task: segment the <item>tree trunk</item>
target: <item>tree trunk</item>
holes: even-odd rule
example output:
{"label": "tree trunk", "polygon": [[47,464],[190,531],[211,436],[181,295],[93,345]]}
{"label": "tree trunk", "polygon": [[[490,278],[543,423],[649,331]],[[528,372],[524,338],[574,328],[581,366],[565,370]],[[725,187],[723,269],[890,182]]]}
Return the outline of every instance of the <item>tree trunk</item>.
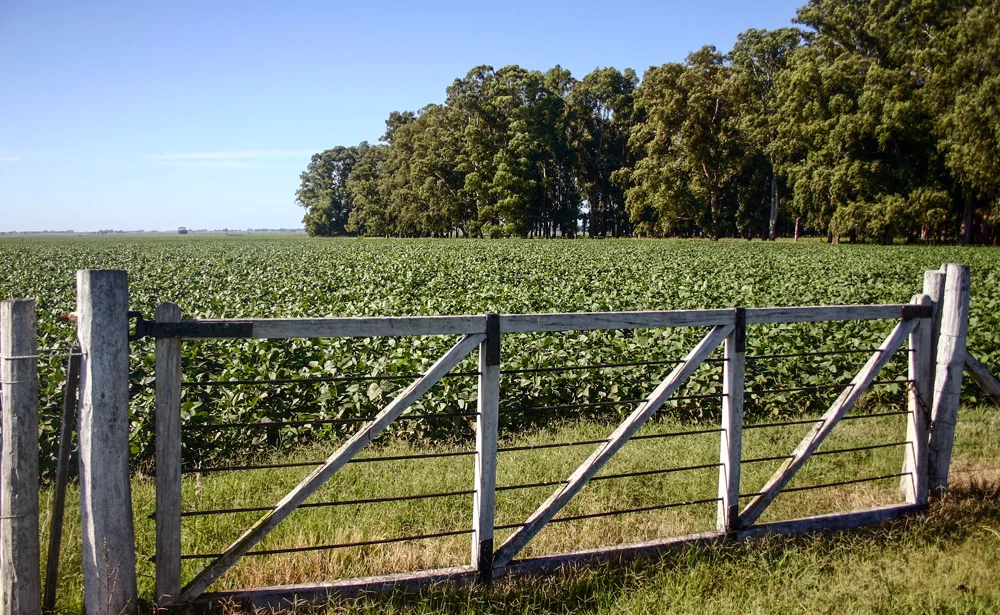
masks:
{"label": "tree trunk", "polygon": [[967,245],[971,242],[972,238],[973,203],[971,199],[967,199],[965,205],[964,214],[960,232],[959,245]]}
{"label": "tree trunk", "polygon": [[800,235],[801,223],[801,216],[797,216],[795,220],[794,239],[796,243],[799,239]]}
{"label": "tree trunk", "polygon": [[778,192],[776,179],[776,175],[772,172],[771,183],[771,204],[769,226],[768,239],[772,241],[776,240],[777,233],[778,213]]}

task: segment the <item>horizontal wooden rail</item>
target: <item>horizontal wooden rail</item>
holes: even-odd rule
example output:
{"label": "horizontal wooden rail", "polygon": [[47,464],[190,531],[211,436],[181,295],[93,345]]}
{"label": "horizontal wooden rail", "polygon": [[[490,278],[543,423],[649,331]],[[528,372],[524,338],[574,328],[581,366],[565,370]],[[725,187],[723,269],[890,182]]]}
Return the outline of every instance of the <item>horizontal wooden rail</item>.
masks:
{"label": "horizontal wooden rail", "polygon": [[817,322],[859,320],[881,320],[923,318],[932,318],[932,310],[930,306],[906,304],[888,304],[882,305],[809,306],[797,307],[747,308],[747,324],[784,323]]}
{"label": "horizontal wooden rail", "polygon": [[[290,338],[455,335],[485,334],[487,318],[483,315],[453,316],[343,317],[287,319],[209,319],[174,322],[141,321],[141,334],[156,337],[181,337],[187,339],[231,338],[285,339]],[[708,327],[732,324],[735,315],[732,308],[718,309],[620,312],[590,312],[500,315],[500,333],[516,333],[686,327]],[[834,321],[928,318],[932,315],[930,306],[903,304],[876,305],[817,306],[746,308],[746,324],[817,322]]]}

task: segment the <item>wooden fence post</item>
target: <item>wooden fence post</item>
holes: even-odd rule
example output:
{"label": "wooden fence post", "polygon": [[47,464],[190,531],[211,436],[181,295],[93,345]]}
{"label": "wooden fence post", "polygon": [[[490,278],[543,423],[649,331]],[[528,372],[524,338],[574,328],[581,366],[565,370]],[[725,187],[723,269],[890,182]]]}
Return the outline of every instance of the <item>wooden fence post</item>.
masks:
{"label": "wooden fence post", "polygon": [[947,488],[949,470],[967,348],[966,340],[969,314],[970,294],[970,271],[968,266],[950,263],[946,267],[945,290],[941,305],[941,326],[937,349],[932,412],[932,421],[929,445],[929,488],[932,496],[941,496]]}
{"label": "wooden fence post", "polygon": [[2,384],[2,450],[0,500],[0,615],[38,615],[41,609],[40,550],[38,508],[38,387],[35,301],[31,299],[5,300],[0,305],[0,380]]}
{"label": "wooden fence post", "polygon": [[[180,338],[158,338],[155,342],[156,435],[155,439],[156,499],[156,578],[155,600],[159,607],[176,602],[181,590],[181,435],[181,352],[182,342]],[[180,308],[173,303],[165,302],[156,307],[155,318],[156,322],[178,322],[181,318]]]}
{"label": "wooden fence post", "polygon": [[735,308],[735,327],[725,341],[725,355],[723,381],[724,394],[722,405],[719,478],[718,495],[717,529],[721,532],[733,533],[739,530],[739,502],[742,444],[742,431],[745,379],[746,321],[746,312],[744,308]]}
{"label": "wooden fence post", "polygon": [[129,470],[129,406],[128,285],[126,272],[109,270],[82,270],[77,272],[77,317],[79,342],[82,354],[81,369],[79,427],[79,465],[83,538],[83,575],[86,613],[115,615],[136,610],[135,544]]}
{"label": "wooden fence post", "polygon": [[473,505],[472,565],[477,568],[479,580],[485,583],[492,581],[493,569],[495,502],[499,401],[500,385],[501,337],[498,314],[486,314],[486,339],[480,344],[479,353],[478,412],[477,418],[475,472],[475,490]]}
{"label": "wooden fence post", "polygon": [[[924,272],[923,289],[921,293],[930,297],[933,315],[930,330],[930,351],[933,363],[937,355],[937,348],[942,316],[941,305],[944,293],[946,275],[945,270],[946,264],[937,270],[928,270]],[[932,381],[934,370],[932,365]]]}
{"label": "wooden fence post", "polygon": [[[908,343],[909,347],[908,378],[910,382],[907,393],[908,413],[907,418],[906,441],[900,486],[902,496],[908,503],[922,505],[928,504],[928,428],[930,423],[933,394],[934,362],[931,333],[934,319],[922,319],[910,335]],[[912,303],[919,305],[932,305],[931,297],[925,294],[918,294],[913,297]]]}

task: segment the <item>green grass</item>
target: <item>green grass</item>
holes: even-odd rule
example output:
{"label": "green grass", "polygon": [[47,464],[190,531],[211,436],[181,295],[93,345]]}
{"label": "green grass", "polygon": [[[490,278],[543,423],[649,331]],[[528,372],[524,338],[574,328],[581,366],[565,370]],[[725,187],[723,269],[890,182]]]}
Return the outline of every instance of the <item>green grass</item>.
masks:
{"label": "green grass", "polygon": [[[612,569],[588,569],[543,580],[529,579],[506,584],[498,591],[521,610],[554,608],[553,597],[568,594],[575,612],[603,612],[628,596],[628,612],[643,612],[675,603],[679,613],[694,606],[692,593],[711,589],[713,609],[742,604],[736,611],[758,609],[766,604],[766,581],[794,570],[786,559],[808,566],[828,558],[822,569],[803,569],[801,584],[787,579],[780,584],[786,592],[819,592],[818,580],[832,575],[843,592],[857,573],[839,573],[857,556],[856,566],[872,568],[873,558],[914,549],[927,561],[920,566],[928,584],[938,576],[925,544],[936,522],[914,521],[892,530],[874,530],[872,544],[850,536],[800,541],[770,541],[751,547],[692,548],[664,560]],[[454,537],[327,551],[245,558],[211,589],[224,589],[304,582],[466,564],[469,556],[469,536]],[[471,516],[470,496],[354,506],[324,507],[296,511],[257,548],[266,549],[357,541],[468,528]],[[714,528],[715,504],[703,505],[554,524],[543,530],[522,555],[533,556],[680,535]],[[473,483],[470,457],[448,457],[429,460],[350,464],[309,501],[317,502],[465,490]],[[717,470],[703,470],[592,482],[559,516],[563,516],[715,497]],[[183,488],[184,510],[273,505],[311,469],[297,468],[186,475]],[[899,478],[781,495],[760,521],[764,522],[896,502]],[[716,462],[718,454],[718,434],[632,441],[601,471],[602,475]],[[1000,423],[995,407],[964,408],[956,442],[955,481],[967,484],[970,478],[997,481],[1000,444],[994,434]],[[593,449],[592,445],[500,453],[497,484],[507,485],[564,479]],[[793,481],[792,487],[899,472],[902,448],[897,447],[813,458]],[[184,518],[183,553],[215,553],[224,548],[260,516],[260,512]],[[152,599],[154,566],[147,560],[154,552],[153,479],[138,478],[133,482],[141,596]],[[904,415],[842,422],[820,450],[829,450],[904,440]],[[60,611],[78,611],[81,589],[77,494],[70,494],[60,586]],[[973,571],[965,584],[988,592],[997,585],[978,580],[1000,576],[997,559],[979,556],[974,535],[989,543],[992,533],[967,531],[968,544],[949,537],[938,552]],[[401,601],[351,603],[347,609],[395,608],[417,612],[461,612],[486,608],[496,600],[478,592],[429,593],[417,606]],[[788,454],[809,426],[746,430],[743,458]],[[510,438],[506,444],[528,445],[604,438],[613,426],[583,421]],[[548,487],[499,493],[496,524],[519,523],[555,489]],[[979,504],[959,504],[979,511],[964,523],[998,529],[999,501],[981,494]],[[455,449],[394,441],[364,453],[372,457]],[[743,492],[758,489],[778,463],[744,465]],[[332,450],[333,444],[308,446],[278,462],[321,459]],[[865,584],[872,597],[858,603],[862,612],[890,608],[870,577]],[[691,427],[669,419],[645,427],[639,434],[667,433]],[[899,584],[906,570],[898,569],[885,579],[885,592],[900,590],[900,599],[911,599]],[[190,580],[204,561],[184,561],[184,581]],[[978,604],[979,594],[960,595],[964,604]],[[43,527],[47,526],[48,492],[43,496]],[[689,571],[680,577],[670,571],[677,565]],[[818,596],[804,603],[818,609]],[[964,559],[979,557],[976,567]],[[945,591],[933,583],[927,591]],[[644,588],[637,595],[628,584]]]}

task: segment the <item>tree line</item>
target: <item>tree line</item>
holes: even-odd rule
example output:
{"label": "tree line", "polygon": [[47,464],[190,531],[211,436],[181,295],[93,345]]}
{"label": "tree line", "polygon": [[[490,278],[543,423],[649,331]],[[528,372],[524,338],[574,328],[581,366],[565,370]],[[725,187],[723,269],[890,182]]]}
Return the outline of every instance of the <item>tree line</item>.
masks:
{"label": "tree line", "polygon": [[302,177],[295,201],[307,210],[303,220],[308,234],[431,237],[671,236],[768,238],[809,233],[830,239],[889,243],[895,240],[997,244],[1000,235],[1000,0],[809,0],[793,21],[802,27],[743,31],[728,54],[706,45],[681,62],[648,68],[641,80],[633,69],[600,68],[578,80],[559,65],[543,73],[516,66],[478,66],[448,87],[445,103],[390,115],[380,143],[339,146],[314,155]]}

